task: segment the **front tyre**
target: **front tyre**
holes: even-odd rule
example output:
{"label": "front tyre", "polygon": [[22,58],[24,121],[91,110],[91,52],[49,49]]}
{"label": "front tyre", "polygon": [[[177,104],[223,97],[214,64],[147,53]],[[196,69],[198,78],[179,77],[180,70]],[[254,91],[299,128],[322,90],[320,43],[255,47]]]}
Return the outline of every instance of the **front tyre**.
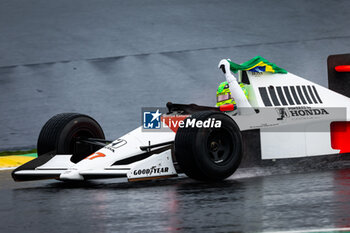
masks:
{"label": "front tyre", "polygon": [[236,170],[238,168],[242,158],[242,137],[238,126],[227,114],[219,112],[206,111],[204,112],[199,112],[186,119],[184,125],[186,125],[186,121],[193,121],[193,119],[204,122],[209,119],[217,121],[221,121],[221,127],[217,128],[213,127],[206,128],[188,127],[179,128],[175,137],[175,154],[177,162],[184,173],[191,178],[198,180],[209,181],[213,181],[222,180],[232,175]]}
{"label": "front tyre", "polygon": [[46,153],[54,151],[57,154],[73,154],[71,161],[76,163],[97,150],[96,146],[85,145],[78,147],[76,145],[76,141],[80,138],[92,138],[105,139],[104,133],[100,125],[94,119],[89,116],[77,113],[62,113],[54,116],[48,120],[41,130],[38,140],[37,145],[37,149],[38,157]]}

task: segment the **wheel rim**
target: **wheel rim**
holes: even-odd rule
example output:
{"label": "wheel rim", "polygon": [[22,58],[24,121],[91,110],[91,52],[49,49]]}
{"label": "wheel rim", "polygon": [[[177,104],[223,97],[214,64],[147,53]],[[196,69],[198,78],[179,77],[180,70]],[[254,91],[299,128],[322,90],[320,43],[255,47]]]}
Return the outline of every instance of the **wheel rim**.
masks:
{"label": "wheel rim", "polygon": [[82,128],[84,129],[79,129],[73,132],[69,138],[68,143],[69,141],[68,147],[69,145],[69,150],[72,154],[73,153],[76,141],[79,139],[87,138],[91,138],[95,137],[93,132],[87,128]]}
{"label": "wheel rim", "polygon": [[234,148],[232,135],[227,129],[221,128],[222,129],[215,130],[211,130],[211,131],[208,136],[207,144],[207,148],[210,161],[217,165],[224,165],[231,159],[232,155],[233,148]]}

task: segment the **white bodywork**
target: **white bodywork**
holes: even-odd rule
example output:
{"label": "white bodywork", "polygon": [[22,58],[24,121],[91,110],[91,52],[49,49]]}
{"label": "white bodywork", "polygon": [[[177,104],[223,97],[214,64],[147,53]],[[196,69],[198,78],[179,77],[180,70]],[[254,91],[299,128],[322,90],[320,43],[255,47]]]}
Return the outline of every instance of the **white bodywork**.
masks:
{"label": "white bodywork", "polygon": [[[155,154],[145,159],[126,165],[112,165],[117,161],[136,156],[145,152],[140,149],[140,146],[145,146],[149,144],[156,144],[169,141],[173,141],[175,136],[175,132],[162,132],[159,138],[159,133],[149,132],[142,132],[142,127],[139,127],[91,155],[79,162],[75,164],[70,161],[71,155],[57,155],[47,162],[34,170],[29,170],[17,171],[16,174],[27,175],[33,175],[37,174],[42,175],[46,174],[51,175],[57,175],[62,180],[83,180],[85,175],[106,177],[114,176],[119,177],[124,176],[131,180],[143,179],[177,175],[173,163],[170,150],[157,154]],[[117,146],[113,146],[116,142]]]}
{"label": "white bodywork", "polygon": [[[318,103],[314,103],[313,98],[309,96],[311,100],[311,105],[308,101],[303,90],[302,93],[307,104],[295,105],[291,106],[287,100],[288,105],[277,107],[278,108],[293,108],[297,107],[301,108],[324,109],[329,113],[328,115],[312,116],[306,116],[295,119],[289,117],[279,121],[275,121],[280,125],[272,127],[260,127],[261,141],[262,159],[274,159],[300,157],[340,153],[339,150],[332,149],[331,142],[330,123],[336,121],[349,121],[350,99],[346,97],[321,86],[299,77],[290,73],[286,74],[280,74],[258,73],[247,72],[251,84],[250,87],[253,91],[248,92],[257,95],[251,98],[251,102],[254,107],[265,107],[262,98],[257,98],[260,86],[268,88],[271,86],[278,87],[288,87],[288,91],[293,87],[299,86],[301,87],[305,86],[308,94],[310,95],[310,91],[307,87],[312,87],[312,94],[316,88],[319,97],[323,103],[319,102],[317,96],[314,96]],[[297,97],[301,103],[300,93],[296,92]],[[279,102],[282,102],[278,94],[276,96]],[[294,96],[290,95],[295,104],[296,101]],[[284,88],[281,88],[285,97],[286,95]],[[267,93],[271,100],[271,95],[268,91]],[[267,108],[276,109],[276,108],[276,106]]]}
{"label": "white bodywork", "polygon": [[[249,107],[246,102],[249,114],[234,115],[230,112],[226,113],[234,119],[242,131],[254,129],[260,129],[261,143],[261,153],[262,159],[280,159],[339,153],[339,150],[332,149],[330,135],[330,123],[334,121],[349,121],[350,99],[321,86],[294,75],[290,73],[286,74],[254,73],[246,71],[250,84],[246,86],[249,92]],[[119,161],[137,156],[145,152],[139,147],[172,141],[175,137],[175,132],[143,132],[141,126],[79,162],[75,164],[70,161],[70,155],[58,155],[34,170],[25,170],[17,171],[16,174],[28,175],[55,174],[61,180],[82,180],[87,176],[116,177],[124,176],[131,180],[145,179],[172,176],[177,175],[172,158],[170,149],[150,156],[144,159],[125,165],[112,165]],[[287,114],[283,119],[279,119],[281,115],[279,109],[283,108],[288,111],[296,107],[303,109],[307,108],[316,109],[324,109],[329,114],[298,117],[293,117]],[[302,97],[297,91],[297,85],[303,90],[303,86],[308,93],[312,103],[296,105],[297,99],[291,94],[294,87],[300,102]],[[274,104],[272,93],[268,88],[275,89],[276,97],[281,106]],[[293,106],[287,97],[288,91],[294,104]],[[270,100],[271,106],[266,106],[266,99]],[[265,103],[261,93],[266,92]],[[259,109],[260,113],[255,113],[254,109]],[[282,88],[278,94],[277,87]],[[284,95],[285,101],[280,97]],[[242,79],[242,71],[239,78]],[[288,102],[284,106],[282,102]],[[306,92],[304,97],[306,101]]]}

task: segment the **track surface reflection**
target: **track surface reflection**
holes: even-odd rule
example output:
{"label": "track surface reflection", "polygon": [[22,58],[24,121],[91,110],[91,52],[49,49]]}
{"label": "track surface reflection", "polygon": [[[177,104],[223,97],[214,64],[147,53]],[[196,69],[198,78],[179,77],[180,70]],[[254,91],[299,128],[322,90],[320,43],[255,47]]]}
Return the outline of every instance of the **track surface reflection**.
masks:
{"label": "track surface reflection", "polygon": [[84,183],[65,183],[57,181],[45,181],[22,183],[14,183],[10,178],[9,171],[0,171],[0,215],[2,232],[24,231],[29,232],[47,231],[52,232],[120,232],[129,231],[133,232],[156,231],[166,232],[179,231],[203,231],[208,232],[217,231],[254,232],[284,230],[331,228],[342,228],[350,226],[350,169],[309,173],[254,177],[238,179],[231,179],[218,183],[202,183],[191,180],[183,176],[175,179],[132,183],[128,183],[124,180],[106,180]]}

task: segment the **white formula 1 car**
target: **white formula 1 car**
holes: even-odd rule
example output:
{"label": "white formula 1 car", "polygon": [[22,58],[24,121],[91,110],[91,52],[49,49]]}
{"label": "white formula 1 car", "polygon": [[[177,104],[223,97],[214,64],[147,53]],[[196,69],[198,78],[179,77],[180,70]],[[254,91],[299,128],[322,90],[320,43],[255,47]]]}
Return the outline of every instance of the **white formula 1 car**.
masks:
{"label": "white formula 1 car", "polygon": [[[280,74],[261,72],[239,71],[239,81],[244,82],[249,92],[248,100],[253,109],[249,114],[245,114],[231,106],[224,106],[220,108],[200,106],[193,104],[167,104],[168,112],[161,115],[163,126],[172,120],[179,123],[166,132],[144,130],[144,125],[113,141],[106,140],[100,125],[91,117],[75,113],[62,113],[51,118],[43,127],[39,136],[37,145],[38,157],[14,170],[12,174],[15,181],[22,181],[52,178],[65,181],[125,177],[130,181],[153,179],[177,176],[181,172],[194,179],[207,181],[222,180],[232,175],[238,167],[247,165],[242,163],[280,160],[320,156],[328,157],[332,156],[341,157],[346,155],[338,155],[350,152],[350,101],[349,97],[350,79],[350,54],[330,56],[328,60],[330,90],[290,73]],[[161,114],[157,111],[153,117],[157,118]],[[222,66],[224,73],[228,72],[227,67]]]}

